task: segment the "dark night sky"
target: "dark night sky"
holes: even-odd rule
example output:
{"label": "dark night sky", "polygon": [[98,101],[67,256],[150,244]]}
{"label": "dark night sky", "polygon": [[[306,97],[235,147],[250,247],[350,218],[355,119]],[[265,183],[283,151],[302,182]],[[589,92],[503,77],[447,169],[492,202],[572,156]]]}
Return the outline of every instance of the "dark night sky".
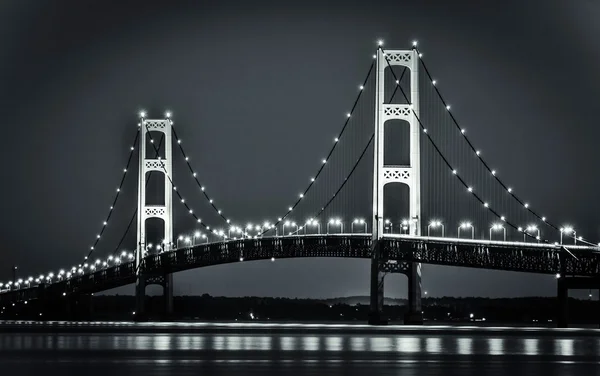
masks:
{"label": "dark night sky", "polygon": [[[118,184],[136,124],[136,112],[143,107],[157,116],[168,108],[174,111],[177,128],[210,192],[231,217],[245,220],[277,216],[304,184],[340,126],[340,115],[348,111],[379,37],[385,39],[387,48],[408,48],[416,38],[456,115],[498,170],[551,219],[573,224],[592,241],[599,239],[597,195],[600,180],[594,170],[599,133],[596,110],[600,92],[600,48],[598,44],[600,5],[590,1],[392,1],[336,2],[190,1],[169,2],[147,1],[64,1],[4,0],[0,5],[0,98],[4,135],[0,155],[4,161],[0,237],[0,281],[10,279],[10,265],[16,263],[28,274],[39,274],[69,266],[82,258],[101,225]],[[176,274],[175,293],[317,297],[368,294],[368,261],[316,259],[234,264]],[[426,266],[422,282],[431,295],[467,295],[500,296],[554,294],[555,284],[553,277]],[[387,278],[386,296],[405,296],[406,280],[401,275]],[[123,227],[134,204],[121,207],[110,227]],[[115,246],[108,238],[105,252]],[[207,207],[198,197],[197,207]]]}

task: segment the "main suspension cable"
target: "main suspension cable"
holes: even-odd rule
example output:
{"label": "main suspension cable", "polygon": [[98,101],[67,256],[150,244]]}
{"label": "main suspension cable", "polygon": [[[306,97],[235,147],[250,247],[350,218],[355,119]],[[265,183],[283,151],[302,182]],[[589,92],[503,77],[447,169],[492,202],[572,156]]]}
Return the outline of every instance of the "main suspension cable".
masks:
{"label": "main suspension cable", "polygon": [[[419,116],[415,111],[404,90],[400,87],[398,88],[407,102],[412,113],[419,124],[420,128],[425,134],[433,147],[452,173],[468,191],[478,201],[488,210],[498,218],[517,231],[520,228],[509,221],[503,216],[499,214],[485,201],[475,192],[473,190],[456,171],[438,147],[424,126]],[[391,72],[395,79],[397,79],[392,66],[383,48],[380,48]],[[525,231],[518,231],[534,239],[536,238]],[[543,242],[550,243],[549,241],[544,239]]]}
{"label": "main suspension cable", "polygon": [[[517,202],[538,219],[555,230],[563,232],[558,226],[548,221],[546,217],[540,215],[530,207],[528,203],[517,196],[512,188],[507,185],[501,180],[496,171],[490,167],[483,157],[481,152],[477,149],[475,147],[467,135],[465,129],[460,126],[454,115],[450,110],[450,107],[445,99],[442,95],[436,82],[433,78],[423,59],[423,56],[415,44],[413,47],[419,56],[419,61],[422,67],[423,67],[428,78],[431,82],[439,99],[446,109],[453,123],[465,140],[469,147],[485,168],[509,195],[514,198]],[[579,238],[566,232],[565,235],[593,246],[597,245],[586,240],[581,237]]]}

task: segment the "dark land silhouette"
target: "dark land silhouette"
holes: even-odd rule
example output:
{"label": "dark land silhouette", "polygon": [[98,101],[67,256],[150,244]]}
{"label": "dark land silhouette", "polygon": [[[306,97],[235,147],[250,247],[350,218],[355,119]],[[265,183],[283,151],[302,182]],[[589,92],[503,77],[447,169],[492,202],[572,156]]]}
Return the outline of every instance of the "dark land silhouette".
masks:
{"label": "dark land silhouette", "polygon": [[[327,299],[304,299],[261,297],[215,297],[206,294],[199,296],[174,296],[174,314],[169,317],[164,317],[164,301],[162,296],[150,296],[146,298],[147,311],[143,319],[154,320],[168,319],[175,320],[271,321],[357,322],[366,322],[369,310],[368,297],[361,296]],[[554,326],[558,307],[556,297],[492,298],[469,297],[465,298],[445,297],[423,297],[423,314],[426,322],[453,323],[512,324]],[[85,305],[86,314],[74,319],[112,320],[129,320],[136,319],[135,306],[135,297],[127,295],[98,295],[89,297]],[[572,324],[597,324],[600,319],[600,304],[594,300],[581,300],[570,298],[568,303],[569,319]],[[385,299],[384,313],[391,322],[401,322],[406,309],[406,299]],[[34,312],[3,307],[0,319],[24,319],[33,318],[40,319]],[[72,319],[57,312],[51,319]]]}

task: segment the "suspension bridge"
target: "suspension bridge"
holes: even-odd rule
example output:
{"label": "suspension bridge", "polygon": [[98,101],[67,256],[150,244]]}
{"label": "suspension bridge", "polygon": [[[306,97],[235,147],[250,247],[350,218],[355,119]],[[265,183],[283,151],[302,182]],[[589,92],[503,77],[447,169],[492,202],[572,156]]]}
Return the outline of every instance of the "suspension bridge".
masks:
{"label": "suspension bridge", "polygon": [[[217,205],[201,180],[202,173],[195,170],[175,127],[171,112],[157,119],[141,111],[126,166],[107,217],[83,259],[48,273],[24,277],[15,266],[12,280],[0,284],[0,314],[26,313],[40,319],[49,319],[54,315],[67,315],[85,306],[91,294],[130,284],[136,284],[136,318],[143,319],[147,313],[145,305],[146,286],[156,284],[163,287],[165,314],[173,311],[173,273],[207,266],[263,260],[306,257],[360,258],[370,260],[370,324],[384,324],[383,297],[385,275],[400,272],[408,277],[408,310],[404,323],[417,325],[423,321],[421,305],[421,264],[431,264],[546,274],[556,277],[559,302],[558,326],[567,326],[567,297],[569,288],[600,288],[600,250],[597,244],[577,235],[576,229],[544,216],[506,183],[469,138],[466,130],[455,117],[415,42],[410,50],[386,50],[380,43],[354,101],[328,152],[318,165],[316,172],[298,192],[289,207],[268,220],[242,222],[228,216],[224,208],[227,203]],[[127,204],[118,199],[138,153],[137,205],[118,245],[111,251],[102,250],[101,241],[118,204]],[[205,209],[195,211],[175,182],[174,157],[179,158],[196,191],[193,196],[206,201]],[[189,225],[176,235],[173,223],[174,206],[183,209]],[[137,229],[134,247],[132,237],[134,222]],[[154,175],[163,177],[157,184],[150,178]],[[123,244],[131,244],[130,251],[123,251]]]}

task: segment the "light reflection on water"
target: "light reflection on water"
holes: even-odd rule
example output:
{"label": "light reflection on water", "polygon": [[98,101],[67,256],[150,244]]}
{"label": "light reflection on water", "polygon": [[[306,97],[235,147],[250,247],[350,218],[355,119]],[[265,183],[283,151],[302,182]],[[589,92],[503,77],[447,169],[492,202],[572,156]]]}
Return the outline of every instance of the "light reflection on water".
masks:
{"label": "light reflection on water", "polygon": [[[277,376],[295,374],[362,376],[366,374],[415,376],[444,375],[478,376],[485,375],[527,375],[566,376],[597,375],[600,368],[600,338],[589,333],[566,331],[513,330],[509,332],[502,330],[454,330],[426,328],[388,331],[369,328],[369,331],[332,327],[274,331],[275,325],[247,327],[233,331],[230,326],[192,333],[172,333],[144,331],[129,332],[105,330],[95,333],[82,333],[79,328],[75,332],[58,334],[48,333],[0,332],[0,376],[53,374],[94,376],[143,375],[244,375]],[[279,327],[293,328],[285,323]]]}
{"label": "light reflection on water", "polygon": [[547,336],[534,337],[526,333],[522,336],[488,337],[479,335],[467,336],[456,336],[443,334],[401,335],[396,334],[380,335],[338,334],[271,334],[267,333],[229,334],[139,334],[135,333],[77,334],[48,334],[4,333],[0,338],[0,351],[13,350],[86,350],[159,351],[214,350],[228,352],[250,351],[263,352],[327,352],[384,353],[432,355],[442,354],[449,355],[479,355],[502,356],[515,354],[528,356],[549,355],[564,357],[583,356],[600,357],[600,339],[593,337],[558,338]]}

